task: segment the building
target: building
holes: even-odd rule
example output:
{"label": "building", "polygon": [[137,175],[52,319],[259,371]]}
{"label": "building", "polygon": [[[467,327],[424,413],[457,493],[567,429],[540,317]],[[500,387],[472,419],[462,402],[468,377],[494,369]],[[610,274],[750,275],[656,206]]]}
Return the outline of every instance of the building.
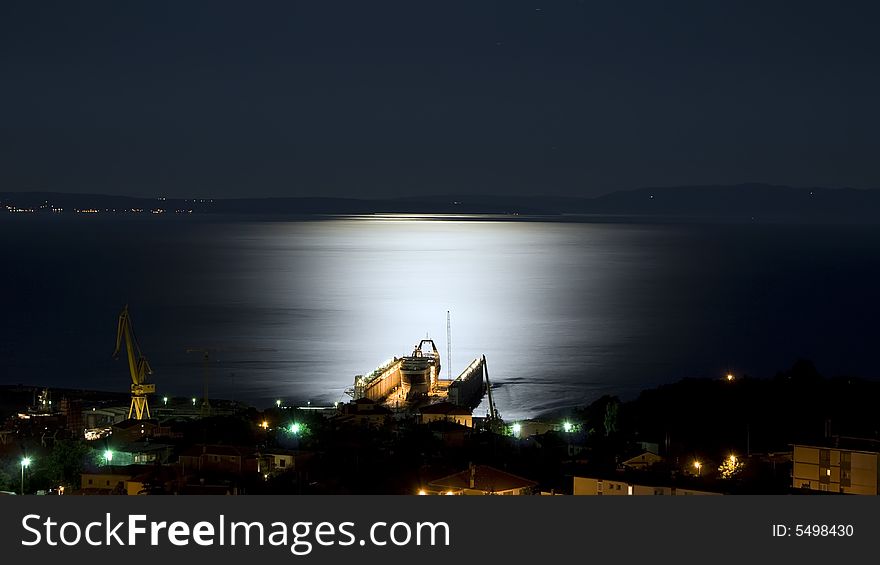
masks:
{"label": "building", "polygon": [[443,402],[432,404],[419,408],[419,422],[422,424],[427,424],[438,421],[447,421],[471,428],[473,427],[473,422],[472,411],[467,408],[448,402]]}
{"label": "building", "polygon": [[648,451],[644,451],[619,463],[622,469],[633,470],[645,470],[654,465],[662,462],[663,458],[655,453]]}
{"label": "building", "polygon": [[878,495],[878,473],[880,473],[880,455],[878,451],[879,443],[866,440],[857,440],[838,438],[834,443],[834,447],[794,444],[793,451],[792,488],[820,492],[849,494]]}
{"label": "building", "polygon": [[130,492],[129,483],[133,477],[149,470],[149,466],[135,465],[120,466],[116,465],[109,465],[82,472],[81,477],[81,494],[137,494],[141,487],[140,483],[131,487],[136,492]]}
{"label": "building", "polygon": [[463,448],[468,440],[475,431],[473,428],[450,421],[446,420],[441,420],[430,424],[430,431],[433,437],[440,442],[447,448]]}
{"label": "building", "polygon": [[263,453],[262,456],[267,465],[267,469],[263,471],[272,474],[277,474],[294,471],[301,471],[308,466],[308,462],[313,458],[314,453],[300,451],[280,449],[275,449]]}
{"label": "building", "polygon": [[612,496],[661,495],[671,496],[694,495],[721,495],[719,493],[675,486],[651,486],[634,484],[624,481],[574,476],[573,481],[573,495]]}
{"label": "building", "polygon": [[429,483],[430,490],[435,494],[466,495],[524,495],[533,494],[537,482],[529,480],[486,465],[470,465],[469,469],[436,480]]}
{"label": "building", "polygon": [[135,464],[145,464],[156,463],[163,464],[168,462],[174,450],[174,446],[171,444],[152,441],[148,438],[144,438],[138,441],[134,441],[127,443],[122,443],[115,441],[116,437],[114,434],[114,440],[110,445],[110,450],[113,454],[113,461],[125,462]]}
{"label": "building", "polygon": [[158,435],[159,425],[156,420],[145,420],[127,419],[111,425],[111,429],[114,441],[118,442],[127,443],[133,442]]}
{"label": "building", "polygon": [[196,445],[179,455],[178,461],[183,473],[202,472],[229,474],[242,476],[248,473],[263,473],[268,472],[267,466],[263,463],[263,458],[255,450],[243,447],[220,445]]}
{"label": "building", "polygon": [[338,424],[347,424],[361,426],[376,427],[380,427],[390,420],[394,413],[388,408],[368,398],[363,397],[340,406],[339,415],[332,418],[332,421]]}
{"label": "building", "polygon": [[560,427],[558,423],[554,422],[547,422],[536,420],[523,420],[515,422],[514,426],[517,426],[513,432],[513,435],[519,438],[527,438],[543,434],[554,431],[560,431]]}

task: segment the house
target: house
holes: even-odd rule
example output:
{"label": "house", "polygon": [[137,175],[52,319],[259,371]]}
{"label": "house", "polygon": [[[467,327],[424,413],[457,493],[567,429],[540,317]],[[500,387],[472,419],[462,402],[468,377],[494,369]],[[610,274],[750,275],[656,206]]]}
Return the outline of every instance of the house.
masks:
{"label": "house", "polygon": [[439,420],[429,424],[430,431],[434,438],[441,442],[446,448],[462,448],[468,439],[475,431],[473,428],[447,420]]}
{"label": "house", "polygon": [[141,472],[131,477],[125,484],[127,495],[162,494],[177,492],[181,486],[182,478],[179,467],[172,465],[150,465]]}
{"label": "house", "polygon": [[267,465],[267,472],[271,474],[278,474],[291,471],[303,470],[303,469],[313,457],[313,453],[295,450],[275,449],[261,453]]}
{"label": "house", "polygon": [[470,465],[468,469],[430,482],[428,486],[435,494],[462,495],[525,495],[532,494],[538,483],[486,465]]}
{"label": "house", "polygon": [[166,463],[174,450],[174,445],[166,443],[151,441],[149,437],[126,443],[118,442],[114,435],[114,440],[110,445],[110,449],[113,453],[114,461],[125,462],[136,464],[161,463]]}
{"label": "house", "polygon": [[114,440],[118,442],[129,443],[148,437],[153,437],[158,427],[158,422],[155,420],[145,420],[127,419],[112,425],[111,429]]}
{"label": "house", "polygon": [[464,407],[448,402],[443,402],[432,404],[419,408],[419,422],[422,424],[427,424],[438,421],[447,421],[471,428],[473,427],[473,420],[472,411]]}
{"label": "house", "polygon": [[338,424],[349,424],[361,426],[378,427],[382,426],[392,417],[393,413],[390,409],[367,398],[361,398],[339,406],[339,415],[332,418],[332,421]]}
{"label": "house", "polygon": [[178,462],[184,474],[194,472],[206,472],[232,474],[241,476],[250,473],[254,474],[267,472],[261,456],[254,449],[245,447],[221,445],[196,445],[185,451],[179,455]]}
{"label": "house", "polygon": [[124,466],[114,465],[108,465],[85,471],[81,475],[81,486],[82,494],[129,494],[128,482],[135,476],[143,473],[149,470],[149,466],[137,465],[128,465]]}
{"label": "house", "polygon": [[662,462],[663,458],[655,453],[648,451],[642,451],[642,452],[628,458],[620,463],[620,467],[625,470],[644,470],[649,468],[654,465]]}

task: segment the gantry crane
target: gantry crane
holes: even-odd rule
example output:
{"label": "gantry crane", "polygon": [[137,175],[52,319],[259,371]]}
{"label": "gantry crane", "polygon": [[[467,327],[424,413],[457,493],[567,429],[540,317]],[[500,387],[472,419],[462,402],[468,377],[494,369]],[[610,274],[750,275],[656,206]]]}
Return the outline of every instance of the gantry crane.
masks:
{"label": "gantry crane", "polygon": [[131,403],[128,418],[133,418],[139,420],[151,418],[146,395],[155,393],[155,385],[146,383],[147,376],[152,374],[152,370],[147,360],[144,356],[135,337],[127,305],[126,304],[119,316],[115,349],[113,355],[113,359],[118,359],[124,340],[131,379]]}

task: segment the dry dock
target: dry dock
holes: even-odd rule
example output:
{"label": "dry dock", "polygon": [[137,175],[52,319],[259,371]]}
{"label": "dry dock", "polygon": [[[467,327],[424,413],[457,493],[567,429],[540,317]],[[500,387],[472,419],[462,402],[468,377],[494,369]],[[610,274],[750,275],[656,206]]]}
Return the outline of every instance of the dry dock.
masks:
{"label": "dry dock", "polygon": [[393,357],[368,374],[355,376],[353,387],[347,391],[355,400],[365,398],[378,402],[387,403],[396,408],[403,409],[431,403],[445,401],[470,408],[477,406],[481,400],[486,390],[486,357],[482,356],[473,360],[456,379],[450,380],[441,378],[440,355],[432,339],[425,339],[420,341],[414,348],[411,355],[400,357]]}

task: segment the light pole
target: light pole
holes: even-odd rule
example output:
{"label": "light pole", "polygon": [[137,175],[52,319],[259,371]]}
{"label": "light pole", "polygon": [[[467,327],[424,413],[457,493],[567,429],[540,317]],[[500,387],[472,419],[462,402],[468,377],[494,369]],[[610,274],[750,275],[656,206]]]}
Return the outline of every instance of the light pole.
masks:
{"label": "light pole", "polygon": [[31,463],[31,459],[28,457],[24,457],[21,461],[21,494],[24,495],[24,478],[25,470]]}
{"label": "light pole", "polygon": [[701,468],[702,466],[701,462],[695,460],[693,464],[694,468],[697,470],[698,477],[701,476]]}

